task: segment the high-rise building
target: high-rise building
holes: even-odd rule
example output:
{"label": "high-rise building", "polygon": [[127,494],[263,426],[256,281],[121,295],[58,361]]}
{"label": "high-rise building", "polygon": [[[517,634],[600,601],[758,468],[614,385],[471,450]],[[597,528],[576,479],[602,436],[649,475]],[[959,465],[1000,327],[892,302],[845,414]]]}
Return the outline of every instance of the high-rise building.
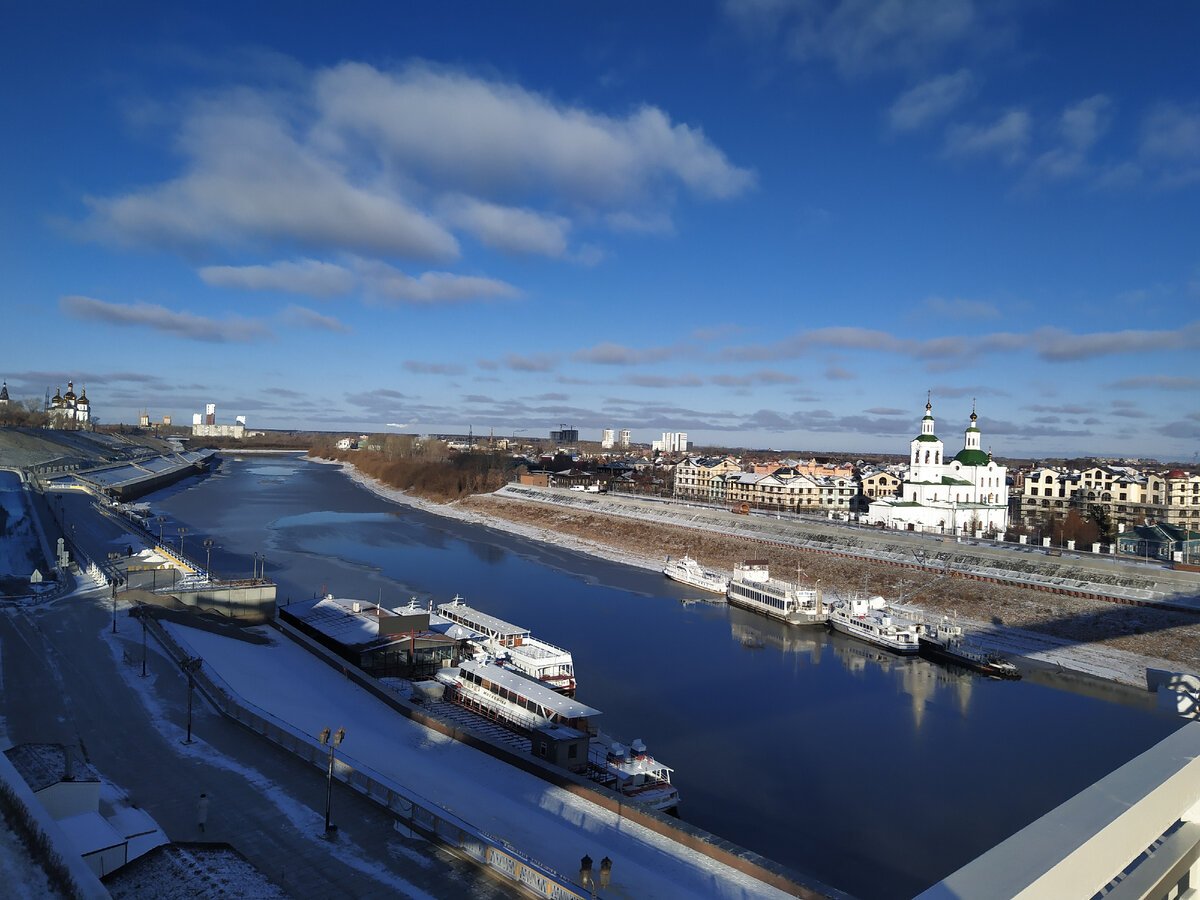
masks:
{"label": "high-rise building", "polygon": [[661,440],[652,442],[652,449],[656,451],[674,453],[686,452],[689,447],[689,443],[687,439],[687,433],[663,433]]}
{"label": "high-rise building", "polygon": [[601,445],[602,449],[612,449],[615,443],[615,431],[612,429],[603,429],[602,432]]}
{"label": "high-rise building", "polygon": [[631,432],[627,428],[619,431],[618,439],[620,447],[629,448],[631,441]]}

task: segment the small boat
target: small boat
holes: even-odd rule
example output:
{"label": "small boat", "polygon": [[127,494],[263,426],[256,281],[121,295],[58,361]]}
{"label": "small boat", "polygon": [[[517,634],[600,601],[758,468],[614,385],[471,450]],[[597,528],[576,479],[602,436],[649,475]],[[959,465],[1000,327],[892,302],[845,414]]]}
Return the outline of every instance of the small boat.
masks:
{"label": "small boat", "polygon": [[706,570],[695,560],[686,555],[673,562],[668,555],[667,563],[663,570],[663,574],[669,578],[699,589],[720,594],[726,593],[729,583],[729,579],[716,572]]}
{"label": "small boat", "polygon": [[599,783],[627,797],[640,805],[659,811],[669,811],[677,808],[680,801],[678,790],[670,781],[671,769],[648,754],[644,743],[637,738],[628,746],[615,741],[601,731],[591,738],[589,749],[590,775]]}
{"label": "small boat", "polygon": [[968,642],[964,636],[962,627],[944,618],[931,628],[927,626],[919,638],[920,652],[927,658],[965,667],[991,677],[1015,680],[1022,678],[1019,668],[1000,655]]}
{"label": "small boat", "polygon": [[770,577],[768,563],[763,560],[749,560],[734,568],[734,576],[729,582],[726,595],[729,603],[793,624],[825,624],[829,611],[828,606],[823,602],[820,590],[802,589],[793,584]]}
{"label": "small boat", "polygon": [[925,627],[921,623],[896,616],[882,596],[856,597],[834,603],[831,607],[829,615],[829,626],[841,632],[901,654],[917,654],[920,648],[919,638]]}

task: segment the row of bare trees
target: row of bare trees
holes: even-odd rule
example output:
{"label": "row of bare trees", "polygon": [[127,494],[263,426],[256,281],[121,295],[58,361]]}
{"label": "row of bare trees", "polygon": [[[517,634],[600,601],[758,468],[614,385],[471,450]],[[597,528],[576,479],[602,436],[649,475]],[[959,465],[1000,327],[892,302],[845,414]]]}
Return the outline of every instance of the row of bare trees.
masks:
{"label": "row of bare trees", "polygon": [[390,487],[436,502],[450,502],[475,494],[492,492],[504,486],[514,475],[513,460],[507,455],[476,452],[455,454],[439,441],[419,442],[409,435],[382,435],[369,439],[364,450],[339,450],[331,445],[315,447],[308,452],[310,456],[350,463],[361,473]]}
{"label": "row of bare trees", "polygon": [[45,427],[48,422],[48,417],[40,402],[35,399],[27,399],[20,401],[10,401],[4,404],[0,404],[0,426],[17,427]]}

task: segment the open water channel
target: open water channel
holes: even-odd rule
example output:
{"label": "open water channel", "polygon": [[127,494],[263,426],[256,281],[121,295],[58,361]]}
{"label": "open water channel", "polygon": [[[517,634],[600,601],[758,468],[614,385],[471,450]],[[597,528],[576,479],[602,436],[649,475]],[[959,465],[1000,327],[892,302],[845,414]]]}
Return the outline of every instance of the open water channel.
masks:
{"label": "open water channel", "polygon": [[210,476],[148,497],[168,536],[184,531],[185,549],[196,559],[202,540],[213,539],[212,568],[221,577],[249,576],[258,553],[282,603],[329,593],[397,606],[412,598],[440,603],[460,594],[468,604],[525,627],[574,653],[581,701],[602,710],[604,730],[628,741],[641,737],[655,756],[674,768],[685,820],[866,900],[911,897],[1172,732],[1181,722],[1155,712],[1149,694],[1042,678],[1005,683],[887,653],[823,629],[790,627],[731,607],[681,603],[699,594],[652,573],[395,505],[354,484],[337,469],[292,456],[231,456]]}

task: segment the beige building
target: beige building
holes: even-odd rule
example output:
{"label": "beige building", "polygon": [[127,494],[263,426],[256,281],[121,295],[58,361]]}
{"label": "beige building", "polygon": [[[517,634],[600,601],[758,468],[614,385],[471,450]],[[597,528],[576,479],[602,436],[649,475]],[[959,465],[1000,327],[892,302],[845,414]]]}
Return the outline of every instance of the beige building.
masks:
{"label": "beige building", "polygon": [[1145,473],[1128,466],[1097,466],[1081,471],[1044,467],[1033,470],[1024,478],[1020,499],[1020,517],[1025,524],[1034,524],[1052,516],[1064,517],[1073,507],[1086,516],[1094,506],[1104,511],[1119,531],[1143,522],[1157,522],[1200,530],[1200,474],[1189,474],[1177,469],[1166,473]]}
{"label": "beige building", "polygon": [[719,458],[700,458],[692,457],[682,461],[675,466],[674,475],[674,497],[680,500],[696,500],[702,502],[724,502],[726,492],[724,483],[718,481],[721,477],[732,472],[740,472],[738,462],[731,457]]}

